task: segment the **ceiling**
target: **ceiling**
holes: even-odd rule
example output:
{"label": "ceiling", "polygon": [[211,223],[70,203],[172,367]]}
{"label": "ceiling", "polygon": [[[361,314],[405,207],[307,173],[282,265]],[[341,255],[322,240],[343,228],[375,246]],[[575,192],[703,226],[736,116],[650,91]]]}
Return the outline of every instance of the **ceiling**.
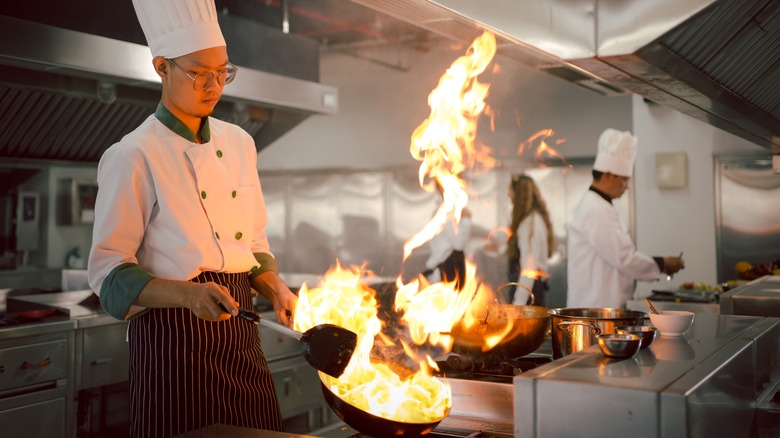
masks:
{"label": "ceiling", "polygon": [[221,11],[258,21],[272,27],[283,28],[286,18],[290,33],[317,40],[323,49],[348,49],[370,45],[415,44],[424,44],[432,33],[427,30],[356,3],[346,0],[216,0],[216,5]]}
{"label": "ceiling", "polygon": [[[348,0],[215,0],[216,9],[221,13],[251,20],[284,31],[286,21],[288,33],[315,40],[325,49],[341,50],[370,45],[407,44],[423,44],[431,34],[429,31]],[[80,0],[76,3],[48,0],[38,0],[31,4],[27,2],[1,2],[0,13],[29,20],[145,45],[145,40],[134,13],[131,0]],[[95,19],[95,17],[130,16],[125,25],[117,26],[115,21]]]}
{"label": "ceiling", "polygon": [[[602,95],[615,96],[634,93],[761,145],[780,154],[780,12],[780,0],[755,0],[747,9],[740,0],[656,0],[651,7],[639,0],[492,0],[488,3],[465,0],[215,0],[231,55],[238,65],[319,82],[319,59],[310,64],[302,62],[300,52],[290,49],[276,37],[269,42],[242,30],[246,22],[280,33],[319,52],[336,51],[395,68],[399,67],[367,56],[365,48],[409,48],[426,51],[430,42],[443,38],[469,43],[487,28],[497,35],[499,54]],[[104,103],[73,91],[95,87],[94,83],[71,82],[67,94],[41,92],[39,84],[56,80],[45,76],[48,72],[28,73],[0,65],[0,84],[21,77],[38,79],[35,87],[0,87],[0,112],[7,125],[0,125],[0,156],[25,156],[38,149],[57,159],[96,162],[104,149],[127,132],[153,108],[155,96],[144,102],[124,102],[123,97],[133,98],[133,92],[119,93],[119,103],[106,110]],[[59,0],[37,0],[33,2],[1,2],[0,14],[137,44],[146,44],[134,13],[131,0],[84,0],[64,2]],[[76,142],[67,129],[48,146],[34,136],[53,135],[50,125],[11,135],[7,129],[18,124],[11,116],[34,115],[60,121],[58,127],[70,129],[77,113],[103,117],[93,121],[88,143]],[[221,113],[256,136],[259,150],[306,117],[293,111],[290,122],[274,131],[272,120],[283,121],[283,114],[249,111],[262,117],[249,117],[229,103]],[[644,32],[642,44],[614,49]],[[555,46],[544,46],[545,38],[565,51],[558,53]],[[236,46],[251,45],[242,51]]]}

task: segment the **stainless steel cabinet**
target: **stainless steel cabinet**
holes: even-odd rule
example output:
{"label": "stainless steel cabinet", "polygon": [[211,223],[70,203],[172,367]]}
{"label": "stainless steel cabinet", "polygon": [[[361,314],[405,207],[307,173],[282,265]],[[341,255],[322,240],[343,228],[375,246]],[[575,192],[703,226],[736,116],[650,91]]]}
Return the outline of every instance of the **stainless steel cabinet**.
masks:
{"label": "stainless steel cabinet", "polygon": [[106,316],[80,320],[76,338],[76,390],[95,388],[121,382],[127,381],[129,377],[129,346],[126,341],[127,323]]}
{"label": "stainless steel cabinet", "polygon": [[74,325],[71,321],[57,322],[15,327],[0,330],[0,435],[9,437],[20,436],[72,437],[75,435],[73,393],[72,389],[73,375],[72,369]]}
{"label": "stainless steel cabinet", "polygon": [[320,381],[316,371],[301,357],[292,357],[274,362],[268,365],[271,369],[275,388],[283,418],[289,418],[311,410],[320,408],[324,402],[320,387]]}
{"label": "stainless steel cabinet", "polygon": [[[336,415],[331,415],[321,391],[319,378],[316,370],[308,364],[302,354],[300,341],[258,325],[263,350],[271,373],[278,399],[282,416],[285,421],[285,427],[296,432],[306,433],[316,428],[322,427],[332,422]],[[275,321],[274,311],[261,312],[261,317]],[[296,422],[297,417],[302,417],[302,421]]]}

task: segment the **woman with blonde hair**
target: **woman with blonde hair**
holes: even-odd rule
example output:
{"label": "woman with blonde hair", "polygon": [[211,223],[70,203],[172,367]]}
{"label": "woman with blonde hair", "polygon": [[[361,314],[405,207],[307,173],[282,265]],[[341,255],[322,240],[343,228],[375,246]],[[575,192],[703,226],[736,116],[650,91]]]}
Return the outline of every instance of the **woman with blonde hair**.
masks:
{"label": "woman with blonde hair", "polygon": [[[546,203],[532,178],[526,175],[513,175],[509,188],[509,196],[513,204],[510,231],[507,245],[508,267],[508,280],[523,285],[533,292],[535,298],[534,305],[545,306],[545,293],[548,288],[546,281],[548,266],[548,259],[554,252],[554,235]],[[511,302],[516,305],[525,305],[530,297],[523,287],[516,287],[513,299],[510,295]]]}

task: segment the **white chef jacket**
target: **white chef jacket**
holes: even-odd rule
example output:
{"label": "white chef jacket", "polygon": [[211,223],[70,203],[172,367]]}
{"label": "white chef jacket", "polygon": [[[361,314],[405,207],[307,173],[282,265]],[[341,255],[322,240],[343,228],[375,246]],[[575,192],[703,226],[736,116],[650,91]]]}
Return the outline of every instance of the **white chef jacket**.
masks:
{"label": "white chef jacket", "polygon": [[[240,127],[212,118],[208,119],[211,134],[208,143],[198,144],[180,136],[151,114],[141,125],[104,153],[98,165],[98,192],[95,209],[95,221],[88,270],[90,287],[100,296],[105,278],[118,266],[125,263],[135,263],[154,276],[173,280],[189,280],[204,271],[235,273],[256,270],[259,264],[253,253],[271,253],[264,229],[268,219],[256,166],[257,154],[253,139]],[[144,309],[133,305],[126,317]]]}
{"label": "white chef jacket", "polygon": [[[522,270],[530,270],[548,272],[548,257],[549,251],[546,225],[541,214],[534,211],[521,222],[516,231],[518,246],[521,259],[520,264],[521,271],[518,277],[515,281],[528,288],[528,290],[532,290],[535,279],[522,275]],[[514,304],[519,305],[524,305],[527,301],[529,296],[526,290],[521,287],[517,287],[515,293]]]}
{"label": "white chef jacket", "polygon": [[427,277],[431,283],[440,282],[442,279],[440,271],[437,266],[443,262],[456,250],[463,251],[470,238],[471,232],[471,218],[461,216],[460,221],[456,222],[454,214],[449,214],[447,219],[441,231],[432,238],[428,244],[431,252],[426,262],[426,267],[434,271]]}
{"label": "white chef jacket", "polygon": [[584,307],[589,308],[624,308],[627,301],[633,297],[634,280],[653,281],[659,279],[661,272],[658,265],[654,259],[637,251],[628,233],[624,228],[613,205],[596,192],[588,190],[576,208],[569,226],[567,280],[568,285],[567,300],[567,307],[576,308]]}

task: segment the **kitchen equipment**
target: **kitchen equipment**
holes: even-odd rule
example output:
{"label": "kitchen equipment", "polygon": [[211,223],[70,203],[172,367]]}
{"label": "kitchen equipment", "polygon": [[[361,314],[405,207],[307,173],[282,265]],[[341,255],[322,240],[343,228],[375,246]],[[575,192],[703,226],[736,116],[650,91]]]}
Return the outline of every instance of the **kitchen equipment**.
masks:
{"label": "kitchen equipment", "polygon": [[[547,308],[539,306],[520,306],[505,304],[489,304],[485,310],[485,317],[472,327],[466,327],[459,323],[454,326],[450,334],[454,340],[453,351],[457,353],[478,356],[488,361],[494,358],[506,359],[519,357],[535,351],[550,334],[550,314]],[[486,337],[499,334],[506,330],[507,324],[512,324],[512,328],[501,341],[488,351],[482,351]]]}
{"label": "kitchen equipment", "polygon": [[652,326],[620,326],[615,328],[615,333],[620,334],[631,334],[639,336],[641,339],[641,344],[640,349],[644,349],[652,345],[657,336],[658,330]]}
{"label": "kitchen equipment", "polygon": [[[531,290],[520,283],[512,282],[501,285],[495,292],[498,297],[501,289],[510,286],[516,286],[523,287],[529,294],[532,305],[490,304],[484,309],[484,316],[478,315],[478,323],[468,327],[460,323],[454,325],[450,333],[453,338],[453,351],[457,353],[480,358],[486,363],[497,362],[523,356],[536,350],[550,334],[550,314],[546,307],[534,306],[535,297]],[[510,323],[512,328],[494,347],[487,351],[483,351],[486,339],[492,336],[500,335],[505,331]]]}
{"label": "kitchen equipment", "polygon": [[683,289],[677,289],[675,290],[652,290],[650,296],[646,299],[654,301],[690,302],[695,303],[716,303],[719,301],[720,291],[714,291],[693,290]]}
{"label": "kitchen equipment", "polygon": [[720,297],[720,308],[722,314],[780,317],[780,275],[767,275],[744,284],[723,293]]}
{"label": "kitchen equipment", "polygon": [[610,308],[558,308],[550,310],[551,317],[553,357],[557,359],[581,350],[597,343],[596,336],[602,333],[613,333],[616,327],[626,325],[643,325],[645,313],[631,310]]}
{"label": "kitchen equipment", "polygon": [[74,418],[75,414],[73,383],[74,376],[72,359],[74,339],[75,322],[67,319],[60,321],[56,315],[36,322],[30,321],[0,327],[0,428],[2,436],[41,436],[65,438],[75,436]]}
{"label": "kitchen equipment", "polygon": [[659,313],[655,308],[649,299],[645,299],[645,302],[648,306],[651,309],[652,313],[657,314]]}
{"label": "kitchen equipment", "polygon": [[624,359],[633,357],[639,350],[641,345],[641,339],[639,336],[631,334],[601,334],[597,336],[597,342],[600,349],[605,356],[612,358],[617,358]]}
{"label": "kitchen equipment", "polygon": [[315,326],[303,333],[291,329],[285,326],[262,317],[258,313],[239,307],[239,317],[248,321],[258,324],[299,340],[301,344],[304,357],[313,367],[334,377],[340,377],[350,360],[357,344],[357,336],[354,332],[332,324],[322,324]]}
{"label": "kitchen equipment", "polygon": [[658,329],[662,336],[675,337],[680,337],[691,325],[694,319],[694,313],[689,311],[685,311],[665,310],[658,314],[652,313],[649,316],[653,325]]}
{"label": "kitchen equipment", "polygon": [[[723,315],[705,313],[697,315],[686,338],[659,338],[650,348],[642,350],[631,359],[608,363],[613,370],[605,369],[602,353],[595,346],[562,358],[514,377],[514,436],[529,438],[579,436],[602,437],[686,437],[731,436],[749,437],[780,436],[777,399],[780,386],[780,355],[780,320],[776,318]],[[640,366],[633,364],[636,359]]]}
{"label": "kitchen equipment", "polygon": [[[338,417],[350,426],[364,434],[374,437],[380,438],[389,437],[418,437],[426,434],[430,432],[438,425],[441,420],[424,423],[414,423],[402,422],[383,418],[362,410],[343,400],[335,394],[321,382],[321,386],[324,397],[328,404]],[[443,418],[449,413],[449,409],[447,409]]]}

